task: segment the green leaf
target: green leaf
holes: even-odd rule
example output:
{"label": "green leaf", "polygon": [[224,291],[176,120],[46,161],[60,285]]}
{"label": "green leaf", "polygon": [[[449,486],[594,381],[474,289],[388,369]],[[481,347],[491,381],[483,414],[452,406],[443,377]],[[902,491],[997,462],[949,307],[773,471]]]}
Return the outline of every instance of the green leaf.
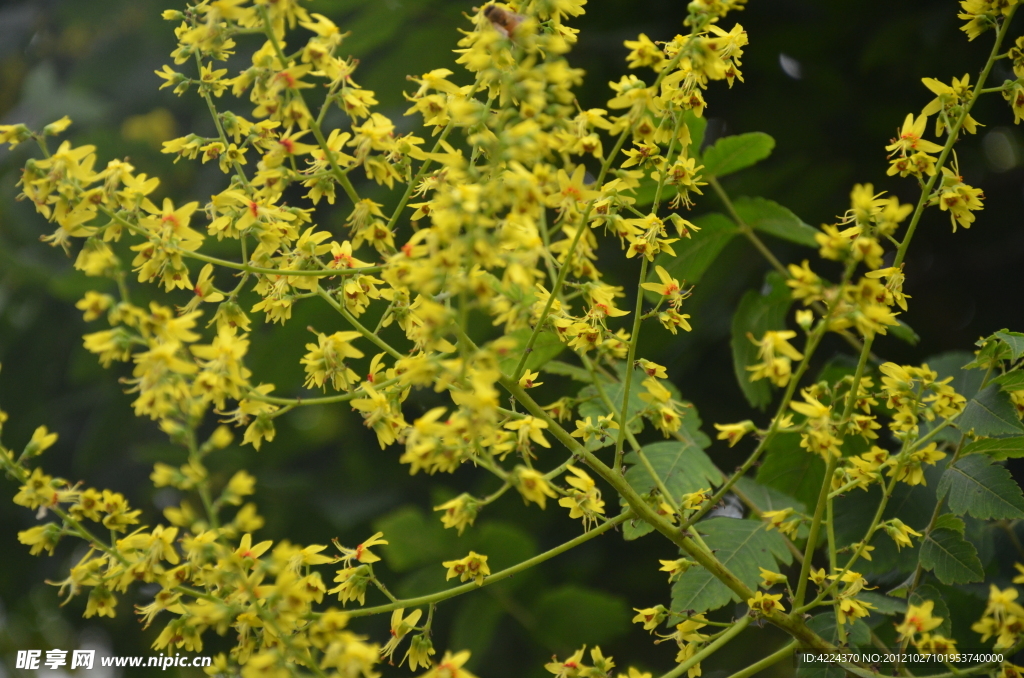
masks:
{"label": "green leaf", "polygon": [[1018,418],[1016,410],[1008,395],[993,383],[987,387],[969,401],[964,411],[954,424],[962,431],[971,432],[978,437],[1000,437],[1024,434],[1024,427]]}
{"label": "green leaf", "polygon": [[533,606],[532,611],[537,623],[534,630],[537,640],[554,652],[569,653],[584,643],[596,645],[628,633],[630,626],[630,609],[622,599],[602,591],[571,585],[567,585],[543,593]]}
{"label": "green leaf", "polygon": [[[643,447],[645,455],[668,489],[676,496],[721,484],[723,475],[703,450],[710,446],[710,440],[700,429],[700,418],[691,407],[685,414],[679,433],[683,440],[659,442]],[[649,492],[655,488],[655,483],[639,460],[635,452],[630,452],[623,459],[629,467],[626,473],[626,480],[641,494]],[[653,527],[645,521],[637,519],[629,521],[623,525],[623,536],[627,541],[636,539],[653,531]]]}
{"label": "green leaf", "polygon": [[994,336],[1004,343],[1010,350],[1012,355],[1012,359],[1016,360],[1024,354],[1024,334],[1017,332],[1012,332],[1005,330],[994,333]]}
{"label": "green leaf", "polygon": [[746,368],[758,362],[758,347],[753,344],[748,335],[760,340],[767,330],[785,330],[785,319],[793,300],[783,277],[774,271],[767,275],[765,284],[761,291],[750,290],[743,297],[732,319],[731,344],[735,376],[746,398],[751,405],[762,409],[771,402],[772,393],[768,380],[750,381],[750,371]]}
{"label": "green leaf", "polygon": [[[777,531],[765,531],[762,521],[720,517],[701,521],[697,526],[709,548],[714,552],[719,561],[749,587],[755,588],[760,580],[759,567],[778,571],[777,561],[786,564],[792,563],[792,556],[786,547],[785,540]],[[672,587],[672,610],[678,612],[689,611],[702,612],[719,608],[738,599],[734,593],[704,568],[693,567],[682,575]]]}
{"label": "green leaf", "polygon": [[[898,482],[882,515],[882,520],[898,518],[905,524],[921,533],[932,517],[936,501],[936,490],[942,470],[929,466],[924,470],[927,483],[913,486]],[[851,544],[862,539],[875,514],[882,496],[881,488],[875,484],[868,491],[854,490],[834,500],[834,528],[837,544]],[[908,572],[916,569],[919,561],[919,547],[897,549],[894,542],[880,530],[870,542],[874,548],[871,561],[861,559],[855,569],[866,575],[889,573],[894,570]]]}
{"label": "green leaf", "polygon": [[633,541],[654,531],[654,527],[646,521],[638,518],[634,518],[624,523],[622,527],[624,540],[629,541]]}
{"label": "green leaf", "polygon": [[[642,449],[655,472],[661,479],[667,489],[677,501],[682,495],[722,484],[723,475],[703,450],[696,439],[691,438],[685,441],[666,441],[646,445]],[[626,473],[626,480],[640,495],[655,490],[656,485],[635,451],[625,455],[624,461],[629,467]],[[698,432],[706,442],[706,436]]]}
{"label": "green leaf", "polygon": [[856,595],[857,599],[872,604],[875,608],[875,612],[886,615],[893,615],[905,613],[907,606],[905,601],[887,596],[879,593],[867,591],[862,591]]}
{"label": "green leaf", "polygon": [[951,637],[951,632],[952,626],[950,612],[946,602],[940,593],[935,587],[928,584],[924,584],[917,587],[914,592],[910,595],[909,604],[917,606],[921,605],[926,601],[931,600],[934,604],[932,612],[933,617],[940,618],[944,621],[932,632],[947,637]]}
{"label": "green leaf", "polygon": [[965,351],[952,351],[929,357],[926,364],[939,375],[940,379],[948,377],[954,377],[950,385],[960,394],[969,399],[973,398],[978,392],[985,375],[980,370],[964,369],[964,365],[968,364],[974,359],[974,355]]}
{"label": "green leaf", "polygon": [[704,165],[703,174],[707,176],[721,177],[752,165],[768,157],[775,145],[774,139],[767,134],[760,132],[754,132],[720,138],[712,145],[704,151],[702,159]]}
{"label": "green leaf", "polygon": [[803,512],[807,509],[803,503],[788,495],[772,487],[759,483],[752,478],[744,476],[737,480],[734,489],[755,505],[760,512],[779,510],[787,508],[792,508],[799,512]]}
{"label": "green leaf", "polygon": [[787,208],[773,201],[759,197],[740,197],[733,201],[733,207],[741,220],[752,229],[789,241],[817,249],[818,245],[814,237],[820,232],[803,221]]}
{"label": "green leaf", "polygon": [[1003,460],[1009,458],[1017,458],[1024,457],[1024,437],[1015,437],[1011,438],[988,438],[972,442],[964,447],[961,452],[961,457],[973,454],[983,454],[994,460]]}
{"label": "green leaf", "polygon": [[799,433],[783,433],[776,436],[771,443],[763,462],[759,468],[756,477],[759,483],[776,489],[798,500],[806,506],[815,506],[824,477],[825,465],[820,457],[809,453],[799,446],[800,438]]}
{"label": "green leaf", "polygon": [[941,583],[948,585],[984,581],[984,569],[978,557],[976,548],[955,531],[948,529],[934,529],[923,538],[920,555],[921,566],[926,570],[932,571]]}
{"label": "green leaf", "polygon": [[[838,643],[838,637],[836,619],[834,611],[819,613],[807,621],[807,626],[821,637],[833,643]],[[870,644],[870,629],[862,619],[856,619],[853,623],[847,626],[847,638],[850,646],[864,646]],[[858,598],[862,597],[858,593]]]}
{"label": "green leaf", "polygon": [[888,327],[888,333],[897,338],[912,346],[918,345],[920,337],[911,327],[901,320],[897,319],[897,324],[893,326]]}
{"label": "green leaf", "polygon": [[[692,222],[702,230],[692,234],[692,238],[676,243],[673,247],[677,254],[675,258],[666,253],[659,254],[654,263],[662,267],[674,278],[682,284],[692,284],[698,282],[706,271],[733,237],[739,233],[738,227],[727,216],[717,213],[711,213],[695,218]],[[660,282],[653,267],[647,282]],[[647,291],[648,298],[654,300],[660,298],[657,293]]]}
{"label": "green leaf", "polygon": [[959,459],[945,470],[938,487],[939,498],[948,495],[948,504],[951,511],[958,515],[969,514],[980,519],[1014,519],[1024,517],[1024,498],[1019,487],[1005,468],[994,464],[986,457],[976,454]]}
{"label": "green leaf", "polygon": [[[560,354],[566,346],[555,333],[547,330],[542,330],[535,341],[530,354],[526,361],[525,368],[535,371]],[[509,351],[508,355],[499,361],[499,367],[504,374],[512,374],[516,367],[532,333],[532,329],[524,328],[510,333],[505,337],[517,340],[517,347]]]}
{"label": "green leaf", "polygon": [[964,534],[966,527],[963,519],[949,513],[938,516],[932,529],[944,529],[956,532],[962,536]]}
{"label": "green leaf", "polygon": [[498,625],[504,614],[504,610],[496,599],[490,596],[468,596],[460,606],[451,627],[451,634],[448,642],[451,646],[470,651],[471,656],[465,667],[468,671],[480,667],[487,651],[493,643]]}
{"label": "green leaf", "polygon": [[589,372],[583,368],[560,361],[555,360],[551,360],[540,366],[540,370],[544,372],[563,376],[567,376],[577,381],[587,383],[591,383],[591,376]]}
{"label": "green leaf", "polygon": [[1024,370],[1018,369],[1002,375],[992,380],[992,383],[999,384],[1004,391],[1012,391],[1024,389]]}
{"label": "green leaf", "polygon": [[[636,416],[647,408],[649,404],[640,399],[640,394],[647,392],[642,383],[646,376],[641,370],[635,368],[630,387],[630,393],[626,418],[630,425],[630,430],[636,433],[642,430],[644,423],[641,416]],[[609,409],[593,384],[581,389],[577,396],[581,401],[578,410],[580,417],[591,417],[595,422],[598,417],[609,414]],[[682,399],[678,390],[671,382],[663,381],[662,383],[669,391],[674,399],[684,405],[682,428],[690,431],[692,435],[700,437],[700,447],[705,449],[711,442],[698,430],[701,423],[695,409]],[[621,408],[625,383],[625,366],[619,365],[617,369],[618,380],[613,382],[602,376],[601,382],[604,393],[615,407],[616,419]],[[614,442],[614,436],[606,436],[604,441],[591,440],[587,445],[588,449],[599,449]]]}

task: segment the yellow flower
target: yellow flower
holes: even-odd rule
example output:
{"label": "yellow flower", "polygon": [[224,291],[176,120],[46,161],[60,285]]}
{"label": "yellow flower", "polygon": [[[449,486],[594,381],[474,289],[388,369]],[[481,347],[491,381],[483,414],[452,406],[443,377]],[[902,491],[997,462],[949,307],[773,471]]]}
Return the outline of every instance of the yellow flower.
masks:
{"label": "yellow flower", "polygon": [[472,525],[479,511],[478,501],[469,494],[463,493],[457,497],[434,508],[433,511],[445,511],[441,518],[444,528],[456,527],[460,536],[467,525]]}
{"label": "yellow flower", "polygon": [[546,448],[552,447],[541,432],[548,428],[548,424],[543,420],[530,416],[525,416],[505,423],[504,428],[511,430],[516,431],[518,435],[519,444],[525,448],[529,447],[527,440],[530,440]]}
{"label": "yellow flower", "polygon": [[766,589],[770,588],[774,585],[788,581],[784,575],[759,567],[761,582],[761,586]]}
{"label": "yellow flower", "polygon": [[688,569],[697,564],[693,561],[685,558],[674,560],[658,560],[662,567],[658,571],[669,572],[669,584],[681,577]]}
{"label": "yellow flower", "polygon": [[468,555],[461,559],[443,562],[442,565],[448,569],[446,576],[446,580],[459,576],[461,581],[474,580],[477,585],[482,585],[484,578],[491,573],[487,563],[488,556],[478,554],[471,550]]}
{"label": "yellow flower", "polygon": [[524,466],[517,466],[515,472],[516,486],[526,503],[533,502],[538,504],[542,509],[546,509],[546,498],[556,498],[556,493],[542,473]]}
{"label": "yellow flower", "polygon": [[654,606],[656,607],[642,609],[634,608],[637,613],[632,620],[633,623],[642,623],[645,630],[651,633],[667,619],[669,614],[667,609],[661,605]]}
{"label": "yellow flower", "polygon": [[781,602],[782,594],[766,594],[758,590],[754,597],[747,600],[748,605],[752,611],[759,611],[764,614],[770,614],[774,612],[785,612],[784,608]]}
{"label": "yellow flower", "polygon": [[931,631],[941,625],[944,619],[931,615],[934,608],[934,601],[926,600],[920,605],[909,605],[903,621],[895,627],[901,639],[912,638],[919,633]]}
{"label": "yellow flower", "polygon": [[543,385],[544,382],[534,381],[539,377],[539,372],[531,372],[530,370],[526,370],[519,381],[519,385],[527,389]]}
{"label": "yellow flower", "polygon": [[922,536],[921,534],[903,523],[898,519],[894,518],[887,522],[884,526],[885,531],[894,540],[899,550],[904,546],[913,546],[910,536]]}
{"label": "yellow flower", "polygon": [[717,436],[718,440],[727,440],[730,448],[734,446],[747,434],[756,430],[754,423],[749,420],[733,424],[714,424],[714,426],[719,432]]}

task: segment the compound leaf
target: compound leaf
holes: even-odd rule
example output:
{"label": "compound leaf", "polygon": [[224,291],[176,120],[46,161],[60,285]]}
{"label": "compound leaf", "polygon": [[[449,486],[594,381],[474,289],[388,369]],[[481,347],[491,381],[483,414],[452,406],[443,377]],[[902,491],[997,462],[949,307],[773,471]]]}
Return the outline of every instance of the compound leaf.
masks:
{"label": "compound leaf", "polygon": [[1017,417],[1016,410],[1007,393],[1001,390],[997,384],[991,384],[969,401],[964,411],[956,421],[956,425],[961,431],[971,432],[978,437],[999,437],[1024,434],[1024,426]]}
{"label": "compound leaf", "polygon": [[951,511],[958,515],[968,514],[980,519],[1015,519],[1024,517],[1024,499],[1020,488],[1012,478],[1008,470],[995,464],[987,457],[974,454],[960,459],[948,467],[939,482],[938,491],[939,498],[948,495],[948,504]]}
{"label": "compound leaf", "polygon": [[975,441],[965,446],[961,452],[961,457],[973,454],[983,454],[994,460],[1003,460],[1009,458],[1015,458],[1024,457],[1024,436],[1008,438],[988,438]]}
{"label": "compound leaf", "polygon": [[924,537],[921,546],[920,561],[923,568],[933,572],[940,582],[947,585],[984,581],[984,569],[978,557],[976,548],[954,530],[942,528],[933,530]]}
{"label": "compound leaf", "polygon": [[[777,531],[765,531],[762,521],[722,517],[708,519],[699,523],[697,527],[708,546],[715,554],[719,561],[749,587],[756,588],[760,578],[759,567],[777,571],[777,561],[788,565],[793,560],[783,538]],[[702,612],[719,608],[738,599],[732,591],[705,569],[693,566],[672,587],[672,610],[678,612],[689,611]]]}

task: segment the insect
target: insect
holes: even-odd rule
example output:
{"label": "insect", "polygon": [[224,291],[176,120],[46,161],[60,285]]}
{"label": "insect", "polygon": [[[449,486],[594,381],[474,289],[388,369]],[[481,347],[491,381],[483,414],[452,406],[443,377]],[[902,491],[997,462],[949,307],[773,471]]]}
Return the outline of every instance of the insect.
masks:
{"label": "insect", "polygon": [[484,16],[489,20],[496,30],[506,37],[510,37],[516,29],[524,20],[523,16],[492,3],[485,6],[483,10]]}

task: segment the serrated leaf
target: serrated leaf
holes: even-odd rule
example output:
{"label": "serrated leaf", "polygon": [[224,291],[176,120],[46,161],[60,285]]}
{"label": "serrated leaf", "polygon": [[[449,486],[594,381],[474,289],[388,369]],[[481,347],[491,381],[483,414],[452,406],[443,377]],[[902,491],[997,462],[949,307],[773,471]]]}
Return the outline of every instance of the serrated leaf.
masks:
{"label": "serrated leaf", "polygon": [[933,617],[943,619],[942,623],[934,629],[933,633],[947,637],[951,637],[952,623],[948,605],[940,593],[934,586],[927,584],[923,584],[918,586],[910,596],[908,601],[911,605],[920,606],[926,601],[931,600],[934,604],[932,611]]}
{"label": "serrated leaf", "polygon": [[807,452],[799,446],[800,435],[796,433],[784,433],[776,436],[772,441],[763,462],[759,468],[756,476],[757,482],[776,489],[798,500],[806,506],[815,505],[824,477],[825,465],[821,458]]}
{"label": "serrated leaf", "polygon": [[922,539],[920,558],[921,566],[926,570],[933,571],[939,581],[947,585],[984,581],[984,569],[978,557],[976,548],[955,531],[948,529],[934,529]]}
{"label": "serrated leaf", "polygon": [[1012,355],[1012,359],[1016,360],[1024,354],[1024,334],[1017,332],[1012,332],[1005,330],[994,333],[994,336],[1004,343],[1010,350]]}
{"label": "serrated leaf", "polygon": [[1017,412],[1007,393],[1001,390],[996,384],[988,386],[969,401],[964,411],[955,422],[956,427],[965,432],[970,432],[979,437],[1002,437],[1024,434],[1024,426],[1017,417]]}
{"label": "serrated leaf", "polygon": [[654,528],[651,524],[644,520],[636,518],[625,522],[622,527],[624,540],[628,541],[632,541],[653,532]]}
{"label": "serrated leaf", "polygon": [[818,248],[815,236],[820,232],[803,221],[787,208],[771,200],[759,197],[739,197],[733,201],[733,206],[740,219],[752,229],[795,243],[814,248]]}
{"label": "serrated leaf", "polygon": [[566,654],[584,643],[602,643],[629,632],[631,614],[627,605],[621,598],[598,590],[572,585],[567,585],[542,593],[533,606],[533,615],[537,623],[533,630],[538,641],[551,650]]}
{"label": "serrated leaf", "polygon": [[1024,498],[1019,487],[1005,468],[994,464],[989,458],[975,454],[960,459],[949,466],[943,474],[938,487],[938,497],[948,496],[949,510],[958,515],[969,514],[980,519],[1014,519],[1024,517]]}
{"label": "serrated leaf", "polygon": [[1011,438],[988,438],[972,442],[964,447],[961,452],[961,457],[973,454],[982,454],[994,460],[1000,460],[1024,457],[1024,437],[1015,437]]}
{"label": "serrated leaf", "polygon": [[999,384],[1004,391],[1012,391],[1024,389],[1024,370],[1018,369],[1002,375],[992,380],[992,383]]}
{"label": "serrated leaf", "polygon": [[785,319],[792,302],[792,297],[783,277],[779,273],[772,272],[767,275],[765,283],[761,291],[750,290],[744,295],[732,319],[731,332],[731,344],[735,377],[746,398],[751,405],[762,409],[771,402],[772,393],[768,380],[750,381],[750,371],[746,368],[758,362],[758,347],[753,344],[748,334],[759,340],[767,330],[785,330]]}
{"label": "serrated leaf", "polygon": [[857,598],[873,605],[876,613],[887,615],[893,615],[905,613],[907,606],[904,600],[893,598],[879,593],[867,591],[863,591],[857,594]]}
{"label": "serrated leaf", "polygon": [[563,376],[567,376],[577,381],[587,383],[591,383],[591,374],[585,369],[561,361],[551,360],[540,366],[540,370],[544,372]]}
{"label": "serrated leaf", "polygon": [[[759,567],[778,571],[777,561],[788,565],[793,560],[779,531],[766,531],[761,521],[720,517],[708,519],[698,523],[698,528],[708,546],[715,554],[719,561],[749,587],[756,588],[760,578]],[[672,610],[678,612],[692,610],[699,612],[717,609],[738,599],[733,592],[705,569],[694,567],[682,575],[672,587]]]}
{"label": "serrated leaf", "polygon": [[707,176],[721,177],[748,167],[768,157],[775,145],[774,139],[767,134],[760,132],[754,132],[720,138],[703,152],[702,160],[704,165],[703,174]]}
{"label": "serrated leaf", "polygon": [[[547,330],[542,330],[538,335],[525,364],[525,368],[534,371],[561,353],[566,346],[555,333]],[[511,374],[516,367],[532,333],[532,329],[524,328],[510,333],[505,337],[514,339],[517,343],[517,347],[511,350],[504,358],[499,361],[499,367],[504,374]]]}
{"label": "serrated leaf", "polygon": [[915,347],[920,342],[920,337],[911,327],[901,320],[897,319],[897,325],[887,327],[889,334]]}
{"label": "serrated leaf", "polygon": [[[834,643],[838,642],[836,618],[834,611],[819,613],[807,621],[807,626],[824,639]],[[852,646],[864,646],[870,643],[870,629],[862,619],[856,619],[846,629],[848,643]],[[858,594],[858,598],[862,597]]]}
{"label": "serrated leaf", "polygon": [[[710,440],[700,429],[700,419],[691,407],[684,416],[683,425],[679,431],[682,441],[668,441],[650,444],[643,448],[645,455],[666,486],[677,498],[683,494],[718,485],[722,483],[722,474],[703,450],[710,445]],[[651,491],[656,485],[634,452],[630,452],[623,458],[628,467],[625,479],[641,494]],[[653,527],[645,521],[637,519],[629,521],[623,525],[623,536],[628,542],[652,532]]]}
{"label": "serrated leaf", "polygon": [[944,529],[953,531],[961,535],[964,534],[966,527],[963,519],[952,514],[941,514],[936,520],[933,529]]}
{"label": "serrated leaf", "polygon": [[[642,377],[642,372],[635,370],[631,384],[626,419],[629,424],[630,431],[637,433],[643,429],[643,419],[637,415],[647,407],[647,403],[641,400],[639,396],[645,390],[641,387]],[[595,423],[599,417],[611,413],[607,405],[599,395],[595,386],[592,384],[581,389],[577,397],[582,401],[578,407],[578,412],[581,418],[591,417]],[[623,376],[620,372],[620,380],[613,382],[602,377],[602,389],[614,407],[617,420],[621,406],[625,386]],[[597,444],[596,449],[614,442],[614,430],[612,436],[608,436],[600,445],[592,439],[591,443]],[[670,384],[666,384],[670,389],[675,388]]]}
{"label": "serrated leaf", "polygon": [[965,365],[971,362],[975,356],[965,351],[952,351],[929,357],[925,362],[931,369],[938,373],[940,379],[954,377],[950,384],[960,395],[968,399],[973,398],[978,393],[985,374],[979,370],[964,369]]}
{"label": "serrated leaf", "polygon": [[[882,521],[897,518],[913,529],[922,532],[931,519],[936,502],[936,489],[942,470],[929,466],[924,469],[926,484],[910,485],[898,483],[884,509]],[[882,492],[878,485],[874,485],[868,491],[854,490],[834,500],[834,529],[837,543],[848,544],[861,540],[869,526],[881,500]],[[880,530],[870,542],[874,548],[871,561],[859,560],[856,569],[866,575],[881,574],[893,571],[913,571],[918,566],[919,552],[918,546],[897,549],[894,542]]]}
{"label": "serrated leaf", "polygon": [[761,512],[779,510],[787,508],[792,508],[799,512],[805,512],[806,508],[804,504],[796,499],[772,487],[759,483],[755,479],[744,476],[738,479],[733,490],[741,493]]}
{"label": "serrated leaf", "polygon": [[[676,501],[685,494],[720,485],[723,479],[721,472],[696,442],[692,439],[685,441],[666,441],[646,445],[642,449],[651,466]],[[625,478],[640,495],[652,491],[657,486],[635,452],[629,452],[623,460],[629,466]]]}
{"label": "serrated leaf", "polygon": [[[717,213],[711,213],[693,219],[693,223],[702,230],[691,234],[691,239],[686,239],[672,245],[678,256],[673,257],[666,253],[659,254],[654,263],[662,267],[683,285],[697,283],[724,248],[740,232],[734,222],[724,215]],[[653,266],[647,282],[660,282]],[[656,300],[660,297],[656,292],[646,291],[649,299]]]}

